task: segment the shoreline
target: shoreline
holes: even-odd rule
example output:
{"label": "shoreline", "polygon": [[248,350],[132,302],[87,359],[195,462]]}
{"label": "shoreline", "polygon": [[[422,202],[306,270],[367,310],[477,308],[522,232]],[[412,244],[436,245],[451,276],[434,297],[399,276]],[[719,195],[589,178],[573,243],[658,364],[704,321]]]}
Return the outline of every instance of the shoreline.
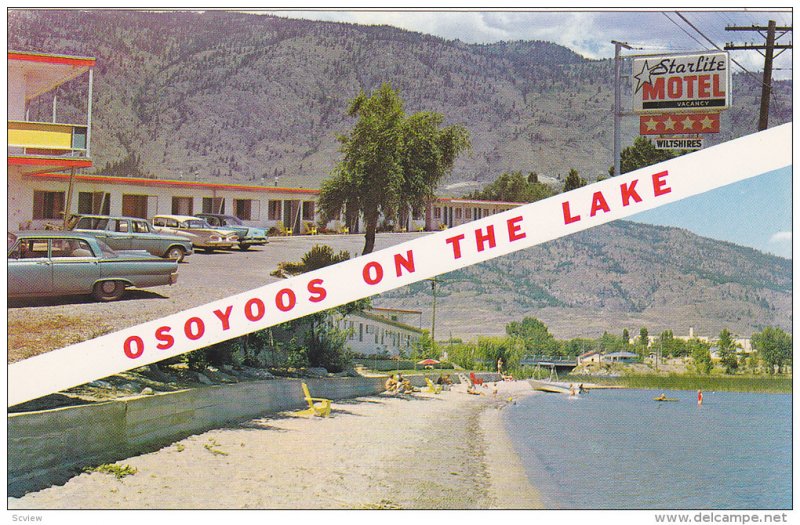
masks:
{"label": "shoreline", "polygon": [[377,395],[333,402],[332,418],[300,418],[290,412],[273,414],[184,438],[154,452],[132,456],[116,463],[136,468],[136,474],[120,479],[98,472],[79,474],[63,484],[7,500],[9,509],[457,509],[542,508],[536,489],[530,485],[502,421],[502,410],[509,397],[517,398],[534,393],[526,380],[510,383],[497,383],[497,394],[491,394],[494,386],[490,383],[483,396],[466,395],[461,384],[438,395],[419,393],[409,396]]}
{"label": "shoreline", "polygon": [[[481,416],[481,424],[486,452],[485,462],[490,479],[489,492],[492,504],[489,508],[496,509],[544,509],[541,494],[530,482],[525,471],[518,453],[515,448],[504,422],[504,412],[507,406],[504,402],[503,405],[486,406],[483,410]],[[528,393],[521,393],[517,398],[527,397],[536,394],[532,391]]]}

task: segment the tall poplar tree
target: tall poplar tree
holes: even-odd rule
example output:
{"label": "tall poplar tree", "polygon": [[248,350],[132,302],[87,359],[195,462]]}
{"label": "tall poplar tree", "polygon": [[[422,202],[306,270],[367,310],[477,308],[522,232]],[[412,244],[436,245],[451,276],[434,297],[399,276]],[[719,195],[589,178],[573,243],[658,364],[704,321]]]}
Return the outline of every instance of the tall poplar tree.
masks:
{"label": "tall poplar tree", "polygon": [[349,104],[348,115],[359,118],[350,133],[339,137],[343,157],[333,170],[332,176],[323,182],[319,199],[321,213],[326,220],[339,216],[342,212],[351,217],[360,211],[365,223],[365,244],[362,254],[371,253],[374,248],[375,236],[380,217],[394,221],[402,210],[420,211],[433,196],[437,186],[450,172],[458,155],[470,147],[468,130],[460,125],[441,127],[444,117],[439,113],[424,111],[406,117],[400,95],[387,82],[370,95],[362,91]]}

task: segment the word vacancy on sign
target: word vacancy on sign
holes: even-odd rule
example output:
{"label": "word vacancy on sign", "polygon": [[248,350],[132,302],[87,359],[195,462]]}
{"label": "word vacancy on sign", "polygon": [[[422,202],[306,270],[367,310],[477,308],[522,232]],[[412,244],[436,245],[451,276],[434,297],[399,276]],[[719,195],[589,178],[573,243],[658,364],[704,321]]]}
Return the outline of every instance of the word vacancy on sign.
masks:
{"label": "word vacancy on sign", "polygon": [[8,368],[8,405],[13,405],[124,371],[160,361],[223,341],[498,257],[754,176],[791,165],[791,123],[608,179],[548,198],[294,277],[269,284],[206,304],[10,364]]}
{"label": "word vacancy on sign", "polygon": [[634,93],[633,110],[638,113],[659,112],[666,110],[722,110],[730,107],[731,70],[730,72],[728,52],[714,52],[683,55],[637,57],[633,62],[633,89]]}

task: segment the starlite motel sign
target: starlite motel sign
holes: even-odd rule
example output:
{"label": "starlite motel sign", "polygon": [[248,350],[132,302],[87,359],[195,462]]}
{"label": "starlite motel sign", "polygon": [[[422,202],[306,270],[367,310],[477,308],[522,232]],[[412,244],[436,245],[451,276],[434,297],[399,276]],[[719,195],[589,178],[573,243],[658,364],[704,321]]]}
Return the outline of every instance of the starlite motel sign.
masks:
{"label": "starlite motel sign", "polygon": [[728,52],[711,52],[683,55],[655,56],[642,57],[634,59],[632,71],[634,99],[633,104],[633,111],[639,113],[664,113],[670,111],[719,111],[729,108],[730,102],[731,77]]}

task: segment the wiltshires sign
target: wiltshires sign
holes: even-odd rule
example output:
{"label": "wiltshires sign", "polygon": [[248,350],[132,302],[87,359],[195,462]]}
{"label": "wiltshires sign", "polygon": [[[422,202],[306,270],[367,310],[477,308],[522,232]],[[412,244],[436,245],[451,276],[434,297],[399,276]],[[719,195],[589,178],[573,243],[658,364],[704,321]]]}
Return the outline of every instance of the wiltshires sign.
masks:
{"label": "wiltshires sign", "polygon": [[8,406],[13,405],[127,370],[156,362],[245,334],[520,250],[790,165],[792,125],[787,124],[602,181],[556,196],[409,241],[389,248],[158,319],[11,364],[8,368]]}
{"label": "wiltshires sign", "polygon": [[638,113],[653,112],[660,113],[671,110],[711,110],[716,111],[726,109],[730,106],[731,79],[728,52],[709,52],[684,55],[656,56],[643,57],[634,59],[632,72],[634,98],[633,111]]}

